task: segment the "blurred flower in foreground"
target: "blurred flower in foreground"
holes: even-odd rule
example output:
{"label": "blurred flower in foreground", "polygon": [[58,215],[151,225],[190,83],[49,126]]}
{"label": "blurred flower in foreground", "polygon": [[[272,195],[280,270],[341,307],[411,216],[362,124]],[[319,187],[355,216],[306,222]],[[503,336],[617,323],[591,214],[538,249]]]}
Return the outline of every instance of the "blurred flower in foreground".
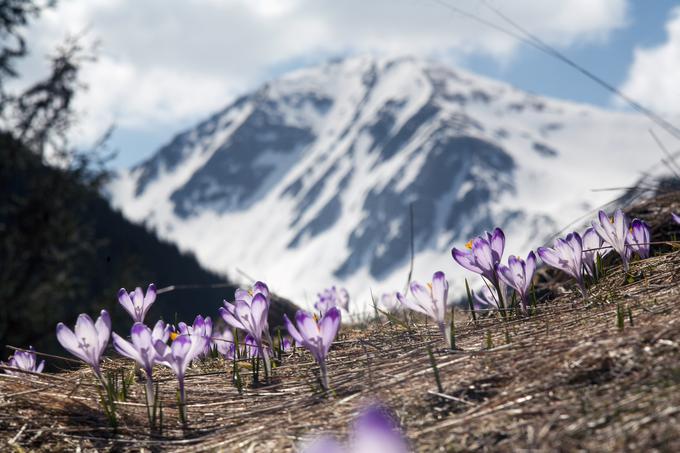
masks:
{"label": "blurred flower in foreground", "polygon": [[671,213],[673,219],[676,223],[680,224],[680,216],[674,213]]}
{"label": "blurred flower in foreground", "polygon": [[381,406],[374,405],[367,408],[361,413],[354,423],[347,447],[342,446],[339,442],[328,436],[322,436],[303,448],[302,453],[406,453],[410,451],[406,440],[398,427],[394,422],[387,409]]}
{"label": "blurred flower in foreground", "polygon": [[326,357],[339,329],[341,321],[341,311],[336,307],[331,307],[317,322],[313,316],[303,311],[297,311],[295,318],[296,324],[295,326],[284,313],[284,323],[289,333],[297,344],[307,349],[316,360],[320,367],[322,384],[325,390],[329,389],[326,365]]}
{"label": "blurred flower in foreground", "polygon": [[411,282],[410,287],[411,292],[415,299],[415,301],[398,293],[397,298],[402,305],[410,309],[426,315],[435,321],[442,335],[450,347],[450,329],[445,320],[448,296],[448,284],[444,272],[438,271],[433,274],[432,283],[425,286],[417,282]]}
{"label": "blurred flower in foreground", "polygon": [[79,315],[75,327],[75,333],[61,322],[56,326],[56,333],[59,343],[69,352],[91,366],[97,377],[101,380],[100,361],[108,343],[111,332],[111,321],[107,310],[102,310],[100,316],[95,322],[86,314]]}
{"label": "blurred flower in foreground", "polygon": [[325,314],[331,307],[338,307],[344,309],[347,313],[349,310],[349,295],[346,289],[342,288],[338,289],[334,286],[330,287],[317,294],[317,301],[314,306],[321,315]]}
{"label": "blurred flower in foreground", "polygon": [[[28,351],[17,351],[8,359],[7,363],[1,362],[0,363],[8,367],[17,368],[15,369],[36,373],[40,373],[44,370],[45,361],[43,360],[38,364],[34,348],[31,346]],[[3,371],[7,374],[15,376],[26,376],[26,374],[21,372],[6,369]]]}
{"label": "blurred flower in foreground", "polygon": [[592,226],[599,236],[608,244],[620,255],[623,265],[624,272],[627,272],[629,267],[629,255],[627,249],[627,240],[629,232],[630,224],[628,219],[621,209],[617,209],[614,214],[613,218],[609,218],[604,211],[599,211],[597,221],[592,221]]}
{"label": "blurred flower in foreground", "polygon": [[536,269],[536,257],[532,250],[528,255],[526,261],[513,255],[509,256],[507,266],[499,263],[496,267],[499,278],[506,284],[514,289],[520,297],[523,313],[527,312],[529,292],[531,286],[534,273]]}
{"label": "blurred flower in foreground", "polygon": [[636,253],[642,260],[650,257],[650,248],[651,234],[649,226],[643,221],[636,218],[631,222],[627,240],[628,245],[629,243],[629,253]]}
{"label": "blurred flower in foreground", "polygon": [[120,304],[131,316],[135,322],[143,322],[146,315],[152,304],[155,302],[157,294],[155,285],[152,282],[148,287],[145,295],[142,289],[138,287],[132,292],[127,292],[125,288],[121,288],[118,293],[118,299]]}
{"label": "blurred flower in foreground", "polygon": [[576,279],[583,296],[587,297],[583,274],[582,251],[583,249],[581,236],[578,233],[574,232],[567,235],[566,238],[558,238],[555,242],[553,248],[545,247],[539,247],[536,251],[544,263],[554,268],[561,270]]}

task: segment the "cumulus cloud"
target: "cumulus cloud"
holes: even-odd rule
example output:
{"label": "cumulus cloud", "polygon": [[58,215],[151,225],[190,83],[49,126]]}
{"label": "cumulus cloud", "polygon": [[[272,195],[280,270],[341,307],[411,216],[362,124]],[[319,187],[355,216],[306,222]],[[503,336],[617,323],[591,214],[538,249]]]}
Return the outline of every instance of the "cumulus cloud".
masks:
{"label": "cumulus cloud", "polygon": [[[436,3],[442,1],[492,20],[498,20],[477,0],[230,0],[71,0],[60,2],[55,10],[47,12],[33,27],[29,38],[33,44],[34,58],[26,63],[29,75],[39,75],[39,57],[47,53],[68,33],[87,31],[87,37],[101,41],[99,62],[85,69],[82,77],[90,89],[79,97],[77,105],[84,114],[78,137],[83,143],[93,139],[113,121],[123,128],[146,130],[175,124],[179,121],[193,121],[225,105],[231,98],[270,77],[278,70],[325,59],[332,56],[365,52],[420,55],[443,58],[455,62],[471,54],[481,54],[504,60],[511,59],[520,44],[511,38],[459,16]],[[549,1],[508,0],[491,2],[555,46],[566,46],[606,39],[610,32],[625,25],[627,20],[627,0],[555,0]]]}
{"label": "cumulus cloud", "polygon": [[646,48],[635,48],[633,61],[626,80],[620,88],[623,92],[650,108],[663,113],[680,114],[680,6],[671,11],[669,19],[666,25],[667,38],[665,42],[658,46]]}

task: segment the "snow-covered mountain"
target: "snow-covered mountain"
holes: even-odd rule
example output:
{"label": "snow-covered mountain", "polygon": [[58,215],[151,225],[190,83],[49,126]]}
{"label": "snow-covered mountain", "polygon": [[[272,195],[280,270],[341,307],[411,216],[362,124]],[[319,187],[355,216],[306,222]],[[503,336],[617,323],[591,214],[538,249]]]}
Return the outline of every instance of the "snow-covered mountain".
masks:
{"label": "snow-covered mountain", "polygon": [[179,133],[148,160],[121,174],[110,186],[112,201],[130,219],[148,224],[166,238],[195,253],[203,265],[238,278],[238,270],[268,282],[276,292],[310,306],[317,291],[334,283],[346,286],[357,303],[366,303],[372,293],[403,288],[408,272],[410,249],[409,204],[414,211],[415,278],[428,279],[436,269],[446,271],[455,288],[461,288],[461,270],[451,260],[450,248],[491,227],[502,226],[508,236],[507,253],[525,253],[566,224],[613,197],[613,192],[595,192],[591,189],[630,185],[658,157],[648,135],[649,121],[632,114],[611,112],[592,107],[532,95],[499,82],[433,62],[410,58],[388,59],[360,56],[290,73],[244,96],[190,130]]}

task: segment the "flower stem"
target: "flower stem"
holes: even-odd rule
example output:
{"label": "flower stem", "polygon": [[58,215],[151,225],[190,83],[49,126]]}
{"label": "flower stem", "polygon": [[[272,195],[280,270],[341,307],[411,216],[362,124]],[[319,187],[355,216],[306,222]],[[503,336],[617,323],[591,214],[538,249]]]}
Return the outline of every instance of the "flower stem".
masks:
{"label": "flower stem", "polygon": [[327,372],[327,368],[324,360],[319,362],[321,379],[322,386],[324,390],[328,390],[329,388],[329,384]]}

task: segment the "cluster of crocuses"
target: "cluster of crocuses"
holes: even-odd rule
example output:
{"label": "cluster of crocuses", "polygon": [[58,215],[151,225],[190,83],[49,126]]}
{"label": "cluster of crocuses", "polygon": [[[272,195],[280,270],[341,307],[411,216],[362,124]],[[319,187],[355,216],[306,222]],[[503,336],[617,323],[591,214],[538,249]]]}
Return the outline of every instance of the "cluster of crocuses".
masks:
{"label": "cluster of crocuses", "polygon": [[[546,265],[563,271],[575,279],[582,294],[586,297],[586,278],[598,279],[598,261],[612,250],[620,255],[624,270],[628,272],[630,259],[635,255],[642,259],[650,256],[650,228],[644,221],[637,219],[630,220],[619,208],[611,218],[601,210],[596,220],[581,234],[574,232],[556,240],[553,247],[539,247],[535,254],[532,250],[525,259],[512,255],[508,256],[507,265],[502,262],[505,245],[505,235],[499,227],[469,241],[464,250],[452,248],[453,260],[466,269],[480,275],[485,285],[481,294],[473,294],[478,306],[495,307],[504,317],[512,307],[512,301],[517,300],[523,313],[528,313],[534,275],[537,265],[536,253]],[[411,281],[409,288],[413,299],[398,292],[394,297],[406,308],[425,314],[436,322],[444,338],[449,342],[450,334],[445,320],[448,292],[448,283],[443,272],[439,271],[433,275],[432,282],[426,285]],[[673,215],[674,220],[680,224],[680,216]],[[391,300],[392,296],[386,294],[383,299]]]}
{"label": "cluster of crocuses", "polygon": [[[197,316],[191,326],[181,322],[175,327],[160,320],[151,328],[144,324],[146,314],[156,299],[157,292],[154,284],[149,285],[146,294],[140,287],[131,292],[121,289],[118,294],[118,301],[134,320],[129,340],[111,331],[111,320],[107,311],[103,310],[95,322],[86,314],[79,315],[73,331],[60,322],[57,326],[57,339],[66,350],[90,366],[97,378],[106,386],[101,371],[101,363],[104,352],[112,334],[114,349],[120,354],[133,360],[146,374],[147,404],[154,402],[153,367],[158,364],[169,367],[177,376],[180,404],[185,404],[185,374],[190,363],[197,358],[206,357],[213,349],[228,359],[247,358],[262,358],[267,376],[271,373],[270,358],[273,344],[268,325],[268,313],[271,302],[269,289],[264,282],[256,282],[250,289],[237,289],[233,303],[225,300],[218,312],[228,326],[220,331],[213,331],[213,323],[210,317]],[[300,310],[295,317],[295,324],[285,317],[284,322],[291,336],[281,338],[280,348],[284,351],[292,350],[293,340],[300,346],[308,350],[319,364],[322,384],[327,390],[328,386],[326,358],[339,329],[341,318],[339,306],[346,308],[350,298],[345,290],[333,287],[319,294],[319,300],[316,305],[322,314],[320,318]],[[35,366],[35,353],[15,353],[13,365],[39,372],[43,365]],[[245,336],[240,347],[233,328],[244,332]]]}

